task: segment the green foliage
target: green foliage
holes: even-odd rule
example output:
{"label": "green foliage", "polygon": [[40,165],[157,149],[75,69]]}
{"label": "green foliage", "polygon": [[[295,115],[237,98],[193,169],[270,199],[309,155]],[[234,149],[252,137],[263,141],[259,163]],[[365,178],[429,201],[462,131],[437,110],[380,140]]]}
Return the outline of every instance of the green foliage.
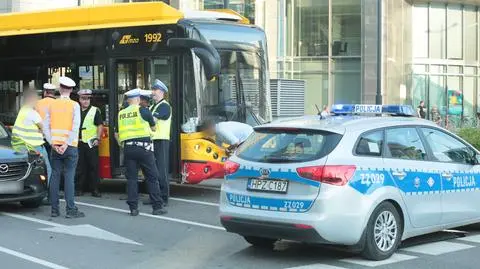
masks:
{"label": "green foliage", "polygon": [[465,140],[473,146],[478,150],[480,150],[480,130],[476,128],[459,128],[456,134]]}

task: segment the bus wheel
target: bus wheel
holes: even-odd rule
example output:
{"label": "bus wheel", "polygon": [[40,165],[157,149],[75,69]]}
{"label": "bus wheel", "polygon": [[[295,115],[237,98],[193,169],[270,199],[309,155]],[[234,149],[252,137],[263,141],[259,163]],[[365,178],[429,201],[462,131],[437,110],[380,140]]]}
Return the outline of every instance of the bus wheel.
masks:
{"label": "bus wheel", "polygon": [[388,258],[393,255],[400,243],[403,230],[402,220],[396,208],[389,202],[383,202],[374,210],[369,220],[366,230],[365,247],[362,254],[365,258],[372,260],[383,260]]}

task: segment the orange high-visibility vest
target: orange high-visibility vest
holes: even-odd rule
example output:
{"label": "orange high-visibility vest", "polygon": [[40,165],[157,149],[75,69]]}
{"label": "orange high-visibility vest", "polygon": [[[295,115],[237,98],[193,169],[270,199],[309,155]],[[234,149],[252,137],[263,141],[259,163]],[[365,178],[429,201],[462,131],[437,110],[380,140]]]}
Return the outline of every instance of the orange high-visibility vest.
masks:
{"label": "orange high-visibility vest", "polygon": [[[72,131],[73,125],[74,109],[76,102],[72,100],[68,99],[56,99],[51,105],[49,109],[50,115],[50,119],[51,139],[53,145],[62,145],[66,143],[69,136]],[[72,142],[72,146],[77,147],[78,143],[78,137]]]}
{"label": "orange high-visibility vest", "polygon": [[50,107],[53,101],[55,101],[55,99],[50,97],[45,97],[37,102],[37,104],[35,108],[36,110],[40,115],[43,121],[45,118],[46,114]]}

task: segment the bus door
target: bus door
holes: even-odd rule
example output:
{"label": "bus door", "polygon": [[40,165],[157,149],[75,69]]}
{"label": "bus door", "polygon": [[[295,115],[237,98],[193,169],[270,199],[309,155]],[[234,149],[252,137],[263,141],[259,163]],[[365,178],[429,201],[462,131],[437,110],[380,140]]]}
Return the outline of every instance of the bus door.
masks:
{"label": "bus door", "polygon": [[[111,131],[115,131],[117,124],[117,119],[118,111],[122,109],[125,101],[124,94],[128,91],[135,88],[147,89],[150,90],[151,86],[155,79],[159,79],[164,82],[172,93],[172,69],[171,58],[167,56],[159,57],[146,57],[130,59],[115,59],[114,68],[113,89],[115,90],[111,92],[116,94],[116,107],[111,109],[115,109],[116,113],[114,113],[115,119],[113,120],[115,128],[110,128]],[[117,142],[111,140],[111,161],[114,175],[118,175],[123,174],[123,153],[120,149]]]}

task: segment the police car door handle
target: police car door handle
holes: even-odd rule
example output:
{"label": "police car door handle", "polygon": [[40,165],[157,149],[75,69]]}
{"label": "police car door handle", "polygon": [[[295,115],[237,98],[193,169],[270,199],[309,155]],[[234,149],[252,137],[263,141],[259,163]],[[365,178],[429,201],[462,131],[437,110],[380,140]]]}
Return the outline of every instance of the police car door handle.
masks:
{"label": "police car door handle", "polygon": [[441,176],[445,178],[452,178],[452,174],[450,173],[442,173]]}
{"label": "police car door handle", "polygon": [[391,173],[393,174],[391,175],[398,177],[405,177],[406,175],[406,173],[402,171],[396,171]]}

